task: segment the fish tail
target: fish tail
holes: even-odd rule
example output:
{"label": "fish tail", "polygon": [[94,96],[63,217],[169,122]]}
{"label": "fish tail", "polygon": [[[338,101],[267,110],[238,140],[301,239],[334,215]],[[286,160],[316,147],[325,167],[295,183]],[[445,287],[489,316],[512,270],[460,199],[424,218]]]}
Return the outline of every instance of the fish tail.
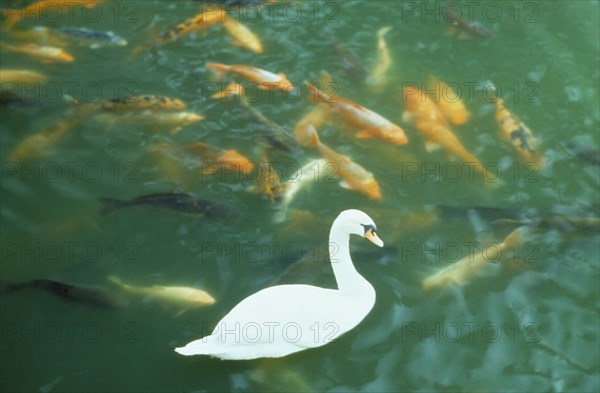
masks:
{"label": "fish tail", "polygon": [[229,71],[229,66],[225,65],[226,64],[212,63],[206,63],[206,68],[213,72],[214,77],[217,81],[223,79],[225,73]]}
{"label": "fish tail", "polygon": [[103,207],[100,212],[101,215],[104,216],[108,215],[112,213],[119,208],[129,205],[127,204],[130,202],[117,199],[109,198],[98,198],[99,201],[103,203]]}
{"label": "fish tail", "polygon": [[10,293],[26,288],[30,287],[33,283],[31,281],[25,282],[20,282],[22,283],[6,280],[0,280],[0,294],[5,294]]}

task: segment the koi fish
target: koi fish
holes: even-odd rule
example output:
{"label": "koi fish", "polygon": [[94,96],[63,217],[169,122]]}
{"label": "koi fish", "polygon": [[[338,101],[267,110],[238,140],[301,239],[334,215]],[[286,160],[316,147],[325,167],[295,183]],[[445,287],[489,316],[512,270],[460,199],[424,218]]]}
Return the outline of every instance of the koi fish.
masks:
{"label": "koi fish", "polygon": [[261,136],[274,149],[285,151],[292,154],[299,154],[300,150],[298,145],[294,139],[288,131],[279,125],[269,119],[263,114],[251,105],[244,95],[244,87],[238,83],[233,82],[227,85],[225,89],[212,95],[211,98],[216,99],[233,99],[237,102],[241,103],[256,119],[266,127],[266,129]]}
{"label": "koi fish", "polygon": [[359,138],[368,138],[375,137],[397,145],[403,145],[408,143],[408,139],[403,129],[376,113],[355,103],[331,94],[329,96],[309,83],[305,82],[306,86],[311,90],[314,95],[313,102],[318,103],[322,102],[328,105],[332,112],[338,115],[349,125],[361,130],[356,136]]}
{"label": "koi fish", "polygon": [[10,36],[21,41],[32,42],[43,45],[52,46],[56,46],[63,47],[67,45],[65,41],[59,38],[54,34],[52,29],[45,27],[37,26],[30,29],[24,30],[10,30]]}
{"label": "koi fish", "polygon": [[115,34],[111,31],[106,32],[93,30],[87,28],[75,27],[66,27],[62,28],[51,29],[54,33],[60,36],[74,39],[78,41],[81,45],[85,45],[93,49],[108,46],[125,46],[129,43],[125,39]]}
{"label": "koi fish", "polygon": [[175,304],[193,308],[215,304],[215,299],[206,291],[191,287],[173,286],[163,286],[155,285],[146,287],[142,286],[137,286],[125,283],[118,278],[113,276],[108,276],[109,280],[128,292],[139,295],[148,296],[156,300]]}
{"label": "koi fish", "polygon": [[174,147],[166,143],[161,143],[150,146],[148,150],[151,155],[152,161],[160,172],[161,179],[165,179],[176,184],[180,189],[189,190],[191,189],[189,178],[190,176],[186,176],[181,158],[172,154]]}
{"label": "koi fish", "polygon": [[91,9],[103,0],[40,0],[24,8],[16,10],[7,10],[2,12],[5,18],[5,26],[10,29],[17,23],[29,16],[35,17],[37,21],[40,19],[40,15],[43,15],[49,12],[52,13],[58,8],[58,10],[63,11],[63,7],[68,7],[83,6],[86,8]]}
{"label": "koi fish", "polygon": [[0,42],[0,46],[2,49],[17,53],[21,53],[40,60],[45,63],[58,62],[73,62],[74,58],[73,56],[62,49],[63,48],[48,46],[41,46],[33,43],[23,44],[16,46]]}
{"label": "koi fish", "polygon": [[203,31],[207,28],[216,24],[225,22],[227,18],[226,12],[220,9],[215,9],[217,10],[201,13],[179,24],[174,28],[163,33],[159,39],[160,43],[165,43],[172,42],[194,31]]}
{"label": "koi fish", "polygon": [[364,82],[367,77],[367,71],[358,56],[349,48],[345,45],[332,34],[326,27],[323,32],[335,51],[337,58],[339,67],[343,72],[343,73],[359,82]]}
{"label": "koi fish", "polygon": [[297,144],[305,146],[309,141],[311,129],[319,130],[331,117],[331,112],[326,104],[319,103],[302,117],[300,121],[294,127]]}
{"label": "koi fish", "polygon": [[458,5],[454,7],[446,6],[443,13],[444,18],[450,23],[453,29],[450,30],[448,35],[454,35],[455,31],[458,30],[457,38],[463,40],[465,39],[478,38],[488,39],[493,38],[492,32],[477,21],[470,21],[461,15],[460,14]]}
{"label": "koi fish", "polygon": [[100,113],[93,117],[95,119],[104,122],[113,126],[117,124],[123,124],[123,122],[145,125],[149,128],[156,130],[164,127],[168,127],[171,134],[175,134],[184,127],[202,120],[202,116],[192,112],[183,111],[179,112],[154,112],[148,109],[138,111],[132,111],[117,115],[113,113]]}
{"label": "koi fish", "polygon": [[436,103],[442,113],[449,121],[451,123],[455,125],[463,125],[469,120],[470,114],[467,110],[463,102],[451,87],[447,84],[430,75],[428,79],[429,83],[434,86],[435,91],[440,93],[436,96]]}
{"label": "koi fish", "polygon": [[201,159],[203,163],[202,168],[202,172],[205,174],[213,174],[221,169],[227,171],[233,171],[241,173],[247,173],[255,167],[250,161],[250,160],[235,150],[225,150],[210,146],[200,142],[195,142],[180,147],[185,152]]}
{"label": "koi fish", "polygon": [[231,18],[227,18],[223,23],[223,27],[224,26],[227,32],[234,40],[234,45],[246,48],[257,54],[263,53],[263,48],[260,39],[246,26],[239,21],[235,21]]}
{"label": "koi fish", "polygon": [[42,289],[63,299],[70,301],[84,303],[95,307],[104,308],[119,308],[125,306],[127,303],[124,298],[107,289],[100,287],[88,286],[66,283],[48,279],[36,279],[21,283],[16,283],[4,282],[0,284],[0,293],[4,294],[28,288]]}
{"label": "koi fish", "polygon": [[14,162],[20,162],[44,156],[48,154],[53,146],[65,134],[85,118],[85,113],[79,113],[71,114],[64,119],[45,129],[38,133],[26,138],[17,145],[11,152],[9,156],[9,161]]}
{"label": "koi fish", "polygon": [[537,151],[539,143],[531,131],[517,116],[513,114],[506,108],[502,99],[498,98],[496,102],[496,119],[501,129],[503,139],[507,142],[511,144],[514,149],[524,162],[534,163],[540,167],[541,163],[541,156]]}
{"label": "koi fish", "polygon": [[242,215],[237,208],[227,203],[203,199],[191,195],[180,193],[158,193],[140,196],[129,200],[122,200],[110,198],[98,198],[105,205],[100,214],[105,215],[109,214],[120,208],[141,205],[147,205],[165,208],[185,213],[203,215],[208,218],[227,219],[237,219]]}
{"label": "koi fish", "polygon": [[285,74],[281,73],[275,74],[265,70],[244,65],[228,65],[217,63],[207,63],[206,67],[212,71],[219,80],[227,73],[232,73],[242,77],[251,82],[256,84],[261,90],[267,90],[275,88],[288,92],[293,90],[294,88],[293,84],[288,80]]}
{"label": "koi fish", "polygon": [[378,56],[377,61],[369,76],[367,78],[367,83],[371,88],[373,90],[379,90],[387,83],[387,73],[392,63],[391,57],[389,51],[385,38],[385,37],[391,30],[391,26],[387,26],[380,29],[377,34],[378,40]]}
{"label": "koi fish", "polygon": [[310,139],[306,146],[316,149],[326,160],[334,165],[337,173],[342,179],[340,186],[348,189],[355,190],[374,200],[382,200],[383,198],[379,186],[372,173],[369,172],[358,164],[353,162],[345,156],[342,155],[320,142],[317,132],[313,127],[310,131]]}
{"label": "koi fish", "polygon": [[0,87],[2,90],[2,92],[7,91],[11,93],[9,84],[17,84],[15,85],[24,84],[28,85],[45,82],[47,80],[47,76],[38,72],[29,70],[5,69],[0,69]]}
{"label": "koi fish", "polygon": [[[424,279],[422,283],[422,289],[427,291],[435,288],[454,283],[461,285],[465,285],[467,281],[485,266],[490,259],[490,255],[482,250],[466,257],[440,270],[434,274]],[[520,227],[507,236],[506,239],[495,248],[497,252],[494,257],[500,257],[504,251],[514,246],[521,239],[522,231]]]}
{"label": "koi fish", "polygon": [[467,151],[450,129],[448,124],[444,116],[435,104],[424,92],[413,86],[404,87],[403,95],[406,108],[403,117],[405,121],[413,121],[416,127],[426,139],[426,147],[429,152],[440,146],[449,152],[459,157],[467,163],[473,163],[478,170],[483,170],[483,167],[478,159],[474,155]]}
{"label": "koi fish", "polygon": [[[99,104],[102,110],[113,111],[137,110],[164,111],[170,111],[177,112],[187,110],[187,105],[181,100],[163,96],[147,95],[129,95],[131,96],[122,97],[106,101]],[[98,104],[90,104],[94,106]]]}
{"label": "koi fish", "polygon": [[258,167],[259,173],[256,179],[257,184],[249,189],[250,191],[260,193],[265,195],[272,204],[279,204],[282,202],[283,198],[284,187],[279,176],[266,157],[263,157]]}

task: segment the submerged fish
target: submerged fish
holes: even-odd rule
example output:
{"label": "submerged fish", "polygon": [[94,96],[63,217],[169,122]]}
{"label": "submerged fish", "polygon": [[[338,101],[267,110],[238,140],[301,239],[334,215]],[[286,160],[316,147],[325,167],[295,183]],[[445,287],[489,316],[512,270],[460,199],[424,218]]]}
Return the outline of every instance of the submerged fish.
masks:
{"label": "submerged fish", "polygon": [[129,95],[131,96],[121,97],[103,102],[99,104],[82,104],[85,105],[99,105],[102,110],[113,111],[138,110],[163,111],[172,111],[174,112],[187,110],[187,106],[183,101],[169,97],[152,95]]}
{"label": "submerged fish", "polygon": [[[422,285],[422,290],[430,290],[439,287],[455,283],[459,285],[465,285],[468,280],[483,268],[484,265],[492,259],[488,253],[481,250],[458,261],[440,270],[434,274],[424,279]],[[501,257],[504,251],[514,246],[522,238],[522,229],[518,228],[506,237],[503,242],[494,247],[497,253],[490,255],[495,259]]]}
{"label": "submerged fish", "polygon": [[226,12],[220,9],[215,10],[198,14],[191,18],[179,24],[174,28],[163,33],[159,39],[159,43],[165,43],[172,42],[194,31],[203,31],[207,28],[216,24],[225,22],[227,18]]}
{"label": "submerged fish", "polygon": [[568,150],[575,155],[581,159],[593,165],[600,166],[600,150],[582,144],[571,142],[567,146]]}
{"label": "submerged fish", "polygon": [[123,114],[107,113],[99,113],[93,118],[113,126],[117,124],[128,123],[133,123],[137,125],[143,125],[152,130],[158,130],[164,127],[168,128],[171,134],[175,134],[184,127],[202,120],[202,116],[193,112],[183,111],[174,112],[168,111],[164,112],[162,111],[158,112],[147,109],[139,111],[129,111]]}
{"label": "submerged fish", "polygon": [[335,167],[334,173],[342,179],[340,185],[345,188],[357,191],[374,200],[382,200],[383,198],[379,186],[372,173],[368,171],[358,164],[353,162],[345,156],[342,155],[320,142],[317,132],[312,128],[310,134],[310,140],[307,144],[308,147],[316,149],[321,155],[325,159]]}
{"label": "submerged fish", "polygon": [[563,232],[588,232],[593,234],[600,235],[600,217],[588,217],[566,216],[548,216],[544,217],[536,217],[529,219],[500,219],[496,220],[491,224],[498,225],[507,225],[526,226],[538,229],[551,229]]}
{"label": "submerged fish", "polygon": [[288,80],[285,74],[281,73],[276,74],[262,69],[238,64],[232,65],[228,65],[217,63],[207,63],[206,68],[212,71],[219,80],[227,73],[232,73],[242,77],[258,86],[261,90],[269,90],[275,88],[285,91],[292,91],[294,88],[293,84]]}
{"label": "submerged fish", "polygon": [[263,157],[258,168],[259,173],[255,181],[257,184],[251,187],[249,191],[260,193],[266,196],[271,203],[276,204],[280,204],[283,199],[284,187],[279,176],[271,164],[266,157]]}
{"label": "submerged fish", "polygon": [[310,111],[306,113],[296,125],[294,129],[297,143],[300,145],[306,145],[310,139],[310,130],[313,129],[318,130],[331,118],[331,112],[326,104],[320,103],[313,107]]}
{"label": "submerged fish", "polygon": [[184,213],[204,215],[204,217],[222,219],[238,219],[241,215],[238,209],[228,203],[203,199],[191,195],[180,193],[156,193],[137,197],[130,200],[122,200],[110,198],[98,198],[105,205],[100,214],[106,215],[120,208],[141,205],[147,205],[165,208]]}
{"label": "submerged fish", "polygon": [[455,135],[450,129],[445,117],[431,99],[421,90],[413,86],[404,87],[403,94],[403,99],[406,109],[403,117],[405,121],[412,121],[416,127],[426,139],[426,147],[429,152],[440,146],[450,153],[455,155],[466,162],[474,165],[474,168],[483,173],[483,167],[479,160],[472,154],[466,150]]}
{"label": "submerged fish", "polygon": [[155,285],[146,287],[142,286],[136,286],[122,282],[118,277],[111,276],[107,278],[125,290],[132,293],[145,296],[149,296],[159,301],[167,302],[183,306],[190,308],[201,307],[214,304],[215,300],[210,294],[205,291],[196,288],[177,286],[163,286]]}
{"label": "submerged fish", "polygon": [[512,146],[522,160],[528,163],[535,163],[539,169],[542,162],[542,157],[538,151],[539,143],[533,135],[532,131],[515,115],[506,108],[502,99],[498,98],[496,102],[496,119],[501,129],[503,139]]}
{"label": "submerged fish", "polygon": [[10,36],[21,41],[32,42],[43,45],[63,47],[67,45],[67,42],[59,38],[53,31],[53,29],[41,26],[36,26],[30,29],[18,30],[10,30]]}
{"label": "submerged fish", "polygon": [[81,27],[64,27],[62,28],[56,28],[51,30],[60,36],[62,36],[78,40],[82,45],[86,45],[93,49],[94,49],[106,46],[126,46],[128,41],[110,31],[106,32],[93,30]]}
{"label": "submerged fish", "polygon": [[36,279],[22,283],[13,283],[3,282],[0,286],[1,288],[0,293],[4,294],[27,288],[35,288],[42,289],[66,300],[84,303],[93,306],[103,308],[119,308],[124,306],[128,303],[122,297],[112,291],[101,287],[78,285],[66,283],[48,279]]}
{"label": "submerged fish", "polygon": [[202,161],[202,173],[207,174],[213,174],[220,170],[237,172],[245,174],[251,171],[254,167],[250,160],[235,150],[225,150],[210,146],[200,142],[194,142],[180,147],[181,151],[192,155],[198,158]]}
{"label": "submerged fish", "polygon": [[28,17],[33,17],[37,20],[41,19],[41,15],[54,14],[57,10],[60,12],[65,11],[67,7],[83,6],[86,8],[91,9],[103,0],[41,0],[31,4],[26,7],[21,9],[7,10],[1,11],[5,19],[4,23],[6,27],[10,29],[17,23]]}
{"label": "submerged fish", "polygon": [[12,52],[24,54],[34,58],[40,59],[43,63],[58,62],[73,62],[74,58],[73,56],[62,49],[62,48],[50,46],[41,46],[33,43],[23,44],[16,46],[0,42],[0,49],[7,50]]}
{"label": "submerged fish", "polygon": [[360,130],[356,136],[359,138],[370,138],[375,137],[397,145],[403,145],[409,142],[402,128],[376,113],[353,102],[344,99],[333,94],[326,94],[309,83],[305,82],[306,86],[312,91],[313,96],[312,100],[316,103],[324,103],[328,105],[331,111],[339,116],[349,125]]}
{"label": "submerged fish", "polygon": [[262,44],[258,36],[252,32],[249,28],[240,22],[235,20],[232,18],[228,18],[222,23],[228,33],[234,40],[234,45],[246,48],[257,54],[263,53],[263,49]]}
{"label": "submerged fish", "polygon": [[373,90],[380,90],[387,82],[387,73],[392,63],[391,57],[389,51],[385,38],[385,37],[392,29],[389,25],[380,29],[377,34],[378,40],[378,57],[374,67],[367,78],[367,83],[371,88]]}
{"label": "submerged fish", "polygon": [[455,125],[464,125],[469,119],[470,115],[459,95],[447,84],[430,75],[428,78],[428,82],[431,86],[429,91],[434,90],[436,93],[436,97],[435,101],[441,112],[449,121],[451,123]]}
{"label": "submerged fish", "polygon": [[47,76],[38,72],[29,70],[20,70],[1,68],[0,71],[0,86],[3,92],[12,89],[12,87],[7,85],[14,84],[18,85],[23,84],[31,84],[45,82],[48,78]]}
{"label": "submerged fish", "polygon": [[[494,38],[492,32],[477,21],[471,21],[461,15],[461,10],[458,5],[452,6],[449,4],[443,7],[444,12],[443,13],[444,18],[451,24],[453,28],[459,30],[457,37],[459,39],[481,38],[486,39]],[[453,33],[451,30],[450,35]]]}
{"label": "submerged fish", "polygon": [[339,68],[348,76],[359,82],[363,82],[366,80],[368,73],[359,57],[349,48],[332,34],[329,29],[324,28],[323,33],[332,46],[337,57]]}
{"label": "submerged fish", "polygon": [[9,156],[9,161],[14,162],[20,162],[41,157],[49,153],[53,147],[65,134],[82,121],[83,121],[86,115],[84,112],[76,112],[68,115],[63,119],[43,130],[22,140],[11,152]]}

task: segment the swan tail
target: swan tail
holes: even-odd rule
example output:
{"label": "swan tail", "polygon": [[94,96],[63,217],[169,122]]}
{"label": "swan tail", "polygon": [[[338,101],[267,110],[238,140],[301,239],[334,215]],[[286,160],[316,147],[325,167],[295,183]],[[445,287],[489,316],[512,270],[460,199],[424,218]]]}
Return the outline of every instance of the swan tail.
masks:
{"label": "swan tail", "polygon": [[182,347],[175,348],[175,352],[185,356],[200,355],[207,355],[215,357],[219,357],[220,353],[222,352],[223,348],[219,348],[212,345],[210,341],[207,341],[205,337],[204,339],[193,341]]}

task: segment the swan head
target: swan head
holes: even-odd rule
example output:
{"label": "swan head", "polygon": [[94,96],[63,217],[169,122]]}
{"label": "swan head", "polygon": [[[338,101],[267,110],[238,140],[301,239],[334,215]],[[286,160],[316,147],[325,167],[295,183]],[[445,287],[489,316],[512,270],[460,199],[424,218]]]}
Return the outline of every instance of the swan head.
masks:
{"label": "swan head", "polygon": [[351,234],[355,234],[368,239],[374,244],[382,248],[384,244],[377,234],[377,228],[373,220],[365,213],[359,210],[353,209],[349,209],[341,212],[333,223],[339,225]]}

